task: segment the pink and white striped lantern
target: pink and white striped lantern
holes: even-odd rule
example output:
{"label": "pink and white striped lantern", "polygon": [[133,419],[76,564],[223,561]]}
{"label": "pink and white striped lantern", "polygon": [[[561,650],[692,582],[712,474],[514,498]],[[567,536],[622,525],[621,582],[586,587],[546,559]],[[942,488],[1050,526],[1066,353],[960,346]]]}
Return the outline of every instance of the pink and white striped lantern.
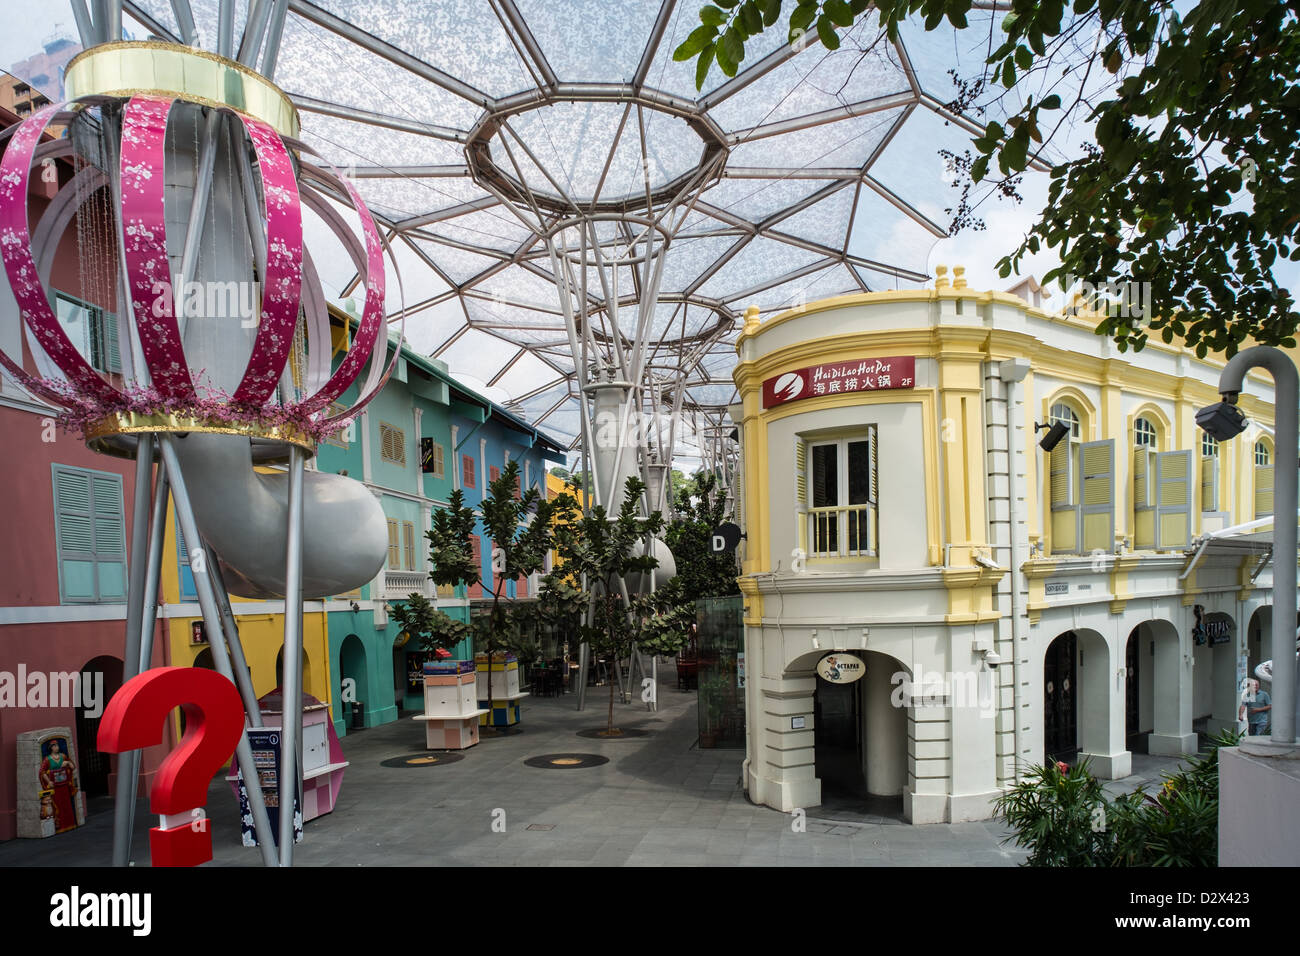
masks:
{"label": "pink and white striped lantern", "polygon": [[[160,285],[169,289],[164,139],[176,105],[196,108],[174,95],[132,95],[123,108],[120,145],[120,197],[116,210],[124,240],[120,258],[131,300],[129,311],[118,307],[119,321],[131,321],[148,381],[122,386],[90,365],[64,332],[50,304],[52,296],[40,274],[29,221],[29,182],[35,165],[74,154],[69,138],[41,141],[49,124],[70,121],[81,110],[112,102],[107,96],[91,96],[46,106],[12,129],[0,166],[0,255],[26,330],[28,348],[52,374],[34,375],[23,369],[23,356],[0,353],[0,364],[27,392],[64,410],[64,422],[83,431],[87,438],[138,431],[199,429],[283,438],[312,447],[317,439],[349,423],[380,390],[395,367],[400,347],[387,363],[384,248],[373,219],[350,180],[303,158],[314,153],[304,143],[282,136],[266,122],[227,107],[221,109],[236,116],[256,158],[261,187],[266,257],[257,330],[243,378],[231,394],[203,393],[188,362],[170,295],[157,295]],[[331,338],[327,300],[303,240],[303,205],[314,211],[346,248],[365,286],[364,304],[355,335],[338,368],[330,372]],[[54,217],[52,241],[56,242],[90,188],[108,185],[107,172],[88,167],[80,194],[60,196],[76,186],[62,186],[43,216]],[[276,395],[301,321],[310,364],[297,400],[283,405]],[[328,193],[347,197],[360,222],[360,239],[327,200]],[[368,361],[371,365],[354,401],[331,415],[323,411],[361,377]],[[35,232],[52,233],[42,220]]]}

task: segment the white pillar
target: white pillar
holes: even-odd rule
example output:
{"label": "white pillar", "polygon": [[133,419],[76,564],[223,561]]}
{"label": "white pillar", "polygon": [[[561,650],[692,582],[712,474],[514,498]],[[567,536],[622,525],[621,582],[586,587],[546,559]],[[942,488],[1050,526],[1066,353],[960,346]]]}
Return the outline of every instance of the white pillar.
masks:
{"label": "white pillar", "polygon": [[423,464],[421,454],[422,447],[421,430],[422,409],[414,406],[413,410],[416,463],[416,481],[417,493],[420,497],[425,497]]}
{"label": "white pillar", "polygon": [[450,428],[451,439],[449,452],[451,461],[448,465],[451,470],[452,489],[457,490],[461,488],[461,458],[457,438],[459,427],[453,424]]}
{"label": "white pillar", "polygon": [[892,796],[901,795],[907,781],[907,711],[905,707],[894,707],[891,699],[895,686],[891,681],[894,670],[900,668],[892,658],[877,654],[867,654],[867,672],[863,679],[864,747],[864,769],[867,789],[870,794]]}

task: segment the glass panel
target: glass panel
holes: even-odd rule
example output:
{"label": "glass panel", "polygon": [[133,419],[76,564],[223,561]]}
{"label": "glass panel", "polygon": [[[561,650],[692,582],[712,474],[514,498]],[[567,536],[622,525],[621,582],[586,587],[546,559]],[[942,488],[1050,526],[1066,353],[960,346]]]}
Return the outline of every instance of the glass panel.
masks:
{"label": "glass panel", "polygon": [[702,599],[696,602],[698,631],[698,696],[699,744],[702,749],[718,748],[739,749],[744,748],[745,712],[745,686],[744,633],[741,595]]}
{"label": "glass panel", "polygon": [[852,441],[848,443],[848,505],[854,505],[869,503],[870,485],[870,442],[865,441]]}
{"label": "glass panel", "polygon": [[839,506],[838,478],[838,446],[833,444],[812,446],[812,482],[813,500],[811,505],[815,508]]}
{"label": "glass panel", "polygon": [[516,50],[492,8],[479,0],[441,0],[437,3],[413,5],[407,0],[329,0],[319,5],[371,34],[418,57],[436,68],[461,79],[492,96],[501,96],[534,86]]}

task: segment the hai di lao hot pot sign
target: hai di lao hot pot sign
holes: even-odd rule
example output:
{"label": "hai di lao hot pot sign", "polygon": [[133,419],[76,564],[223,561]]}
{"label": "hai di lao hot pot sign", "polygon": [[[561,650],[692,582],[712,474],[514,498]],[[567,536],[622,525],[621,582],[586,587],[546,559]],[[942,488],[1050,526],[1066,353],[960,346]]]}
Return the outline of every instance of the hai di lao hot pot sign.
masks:
{"label": "hai di lao hot pot sign", "polygon": [[827,363],[784,373],[763,382],[763,407],[768,408],[812,397],[857,392],[914,388],[915,356],[896,356]]}

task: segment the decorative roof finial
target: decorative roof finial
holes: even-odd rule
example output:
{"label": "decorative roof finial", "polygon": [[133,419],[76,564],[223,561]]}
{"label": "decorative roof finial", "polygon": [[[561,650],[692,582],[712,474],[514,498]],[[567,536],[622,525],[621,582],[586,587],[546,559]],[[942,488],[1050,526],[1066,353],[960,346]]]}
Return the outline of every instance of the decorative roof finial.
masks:
{"label": "decorative roof finial", "polygon": [[948,266],[939,263],[935,268],[935,289],[943,289],[949,287],[949,280],[947,276],[948,270]]}
{"label": "decorative roof finial", "polygon": [[952,287],[955,289],[963,289],[967,287],[967,282],[964,276],[966,270],[964,266],[953,266],[953,282]]}

